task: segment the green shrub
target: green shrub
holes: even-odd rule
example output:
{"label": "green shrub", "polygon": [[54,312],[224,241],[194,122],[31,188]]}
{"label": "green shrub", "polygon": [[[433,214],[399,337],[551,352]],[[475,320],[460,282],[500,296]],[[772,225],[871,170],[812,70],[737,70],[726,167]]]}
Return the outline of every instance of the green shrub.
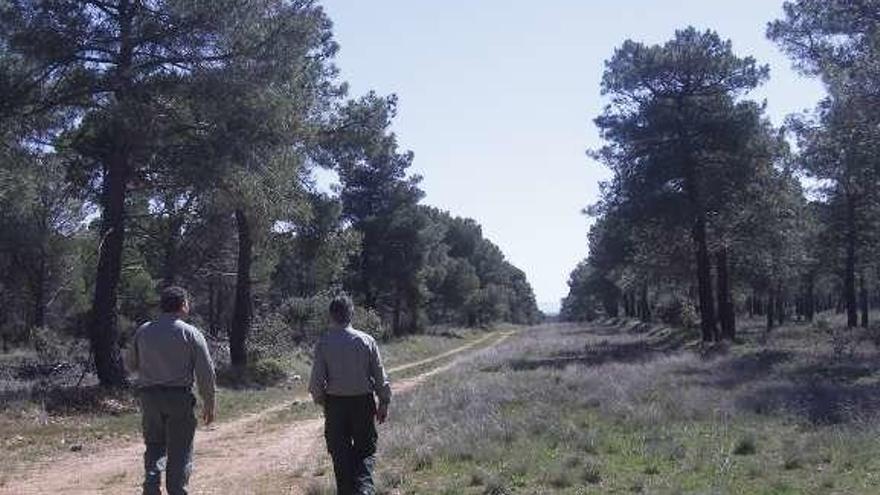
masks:
{"label": "green shrub", "polygon": [[699,322],[698,314],[695,306],[691,301],[681,298],[673,298],[659,304],[656,310],[657,317],[664,323],[671,326],[687,328],[691,328],[696,327]]}
{"label": "green shrub", "polygon": [[253,322],[249,339],[249,345],[251,352],[257,360],[263,357],[279,358],[294,351],[298,347],[299,338],[280,314],[273,312],[258,316]]}
{"label": "green shrub", "polygon": [[88,356],[87,344],[84,340],[67,337],[54,330],[44,327],[39,327],[31,330],[30,340],[40,362],[46,364],[52,364],[61,361],[74,361],[83,356]]}
{"label": "green shrub", "polygon": [[270,358],[264,358],[253,362],[249,367],[249,373],[251,381],[256,384],[262,386],[270,386],[279,383],[287,377],[287,373],[283,365],[277,360]]}
{"label": "green shrub", "polygon": [[245,369],[241,369],[227,365],[217,368],[217,381],[219,385],[233,388],[246,387],[266,387],[274,385],[287,378],[287,371],[283,364],[277,359],[260,357],[259,352],[251,352]]}
{"label": "green shrub", "polygon": [[[286,300],[278,307],[277,314],[294,340],[298,342],[311,342],[317,339],[329,324],[327,311],[333,294],[327,293],[322,293],[314,296],[305,298],[293,297]],[[387,332],[380,318],[375,311],[358,306],[356,306],[353,322],[354,327],[369,334],[378,339],[385,339]]]}
{"label": "green shrub", "polygon": [[374,310],[357,306],[356,305],[355,310],[353,326],[358,329],[369,334],[379,340],[384,340],[390,337],[390,333],[382,322],[380,317]]}

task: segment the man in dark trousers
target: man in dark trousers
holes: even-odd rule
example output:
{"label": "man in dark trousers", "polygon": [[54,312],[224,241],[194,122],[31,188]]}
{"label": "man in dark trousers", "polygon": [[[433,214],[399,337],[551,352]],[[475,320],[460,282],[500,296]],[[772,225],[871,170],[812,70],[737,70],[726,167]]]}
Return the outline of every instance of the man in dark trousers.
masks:
{"label": "man in dark trousers", "polygon": [[[309,390],[315,402],[324,407],[325,423],[325,437],[328,449],[333,461],[338,495],[371,495],[375,493],[372,475],[375,459],[377,435],[374,419],[381,423],[385,421],[391,396],[391,388],[381,360],[379,349],[374,339],[366,333],[354,329],[351,325],[354,309],[351,299],[346,296],[338,296],[331,301],[329,308],[331,326],[320,338],[315,347]],[[374,394],[378,397],[379,403],[377,408]]]}
{"label": "man in dark trousers", "polygon": [[199,329],[182,321],[189,313],[189,302],[187,292],[179,287],[168,287],[162,291],[160,305],[163,313],[156,319],[141,326],[136,332],[126,355],[126,362],[130,371],[137,374],[136,383],[141,401],[143,435],[146,447],[144,456],[145,476],[143,495],[159,495],[163,465],[166,472],[166,487],[168,495],[185,495],[192,464],[193,441],[197,422],[194,410],[196,400],[192,392],[194,377],[203,403],[203,422],[208,425],[213,421],[215,412],[215,377],[214,366],[204,337]]}

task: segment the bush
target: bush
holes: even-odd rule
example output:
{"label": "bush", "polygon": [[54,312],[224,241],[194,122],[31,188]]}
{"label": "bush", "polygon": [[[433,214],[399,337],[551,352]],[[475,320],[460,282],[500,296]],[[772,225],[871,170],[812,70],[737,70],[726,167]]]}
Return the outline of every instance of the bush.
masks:
{"label": "bush", "polygon": [[687,328],[693,328],[698,325],[699,319],[697,311],[693,303],[689,300],[681,298],[673,298],[660,304],[657,308],[656,313],[659,319],[664,323],[671,326]]}
{"label": "bush", "polygon": [[385,340],[391,336],[391,334],[383,323],[380,316],[372,309],[356,306],[355,310],[353,326],[358,329],[369,334],[379,340]]}
{"label": "bush", "polygon": [[327,326],[327,310],[330,300],[329,296],[318,295],[306,298],[293,297],[286,300],[278,307],[278,314],[285,324],[288,330],[297,341],[314,341]]}
{"label": "bush", "polygon": [[249,342],[251,353],[255,354],[254,360],[258,360],[262,357],[279,358],[294,351],[301,340],[301,336],[296,333],[280,314],[273,312],[258,316],[253,322]]}
{"label": "bush", "polygon": [[249,365],[249,373],[251,381],[256,384],[262,386],[270,386],[279,383],[287,377],[287,373],[283,365],[277,360],[269,358],[266,358],[255,361],[252,365]]}
{"label": "bush", "polygon": [[30,341],[41,364],[72,363],[77,364],[90,363],[88,344],[86,340],[67,336],[45,327],[31,329]]}
{"label": "bush", "polygon": [[30,339],[37,356],[41,363],[55,363],[67,356],[70,350],[71,343],[56,332],[44,327],[41,327],[32,329]]}
{"label": "bush", "polygon": [[[322,293],[308,298],[293,297],[284,301],[277,310],[277,316],[280,317],[287,331],[291,333],[293,339],[297,342],[313,342],[329,325],[327,313],[332,294],[328,293]],[[387,332],[379,316],[372,310],[356,306],[353,323],[354,327],[369,334],[378,339],[383,339],[387,336]]]}
{"label": "bush", "polygon": [[246,387],[267,387],[275,385],[287,378],[287,371],[283,364],[277,359],[260,357],[259,353],[252,353],[245,368],[241,369],[226,365],[217,370],[217,381],[219,385],[233,388]]}

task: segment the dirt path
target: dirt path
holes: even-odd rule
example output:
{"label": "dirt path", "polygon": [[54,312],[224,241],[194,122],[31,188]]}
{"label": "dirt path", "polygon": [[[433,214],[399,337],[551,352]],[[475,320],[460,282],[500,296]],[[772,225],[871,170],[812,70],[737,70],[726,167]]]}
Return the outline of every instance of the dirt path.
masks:
{"label": "dirt path", "polygon": [[[196,434],[194,473],[190,492],[196,494],[231,494],[266,493],[253,483],[275,474],[284,479],[289,487],[286,493],[302,493],[304,480],[312,473],[326,463],[322,435],[322,418],[300,420],[285,424],[272,422],[272,417],[291,407],[289,402],[208,429],[200,427]],[[8,483],[0,488],[0,494],[17,495],[66,493],[71,494],[107,494],[138,493],[143,469],[140,460],[144,449],[140,441],[89,453],[65,454],[55,459],[41,462],[11,477]],[[487,335],[465,345],[431,358],[388,369],[392,374],[423,366],[460,354],[494,338],[488,346],[495,346],[512,334],[508,333]],[[453,366],[453,361],[407,379],[393,381],[393,389],[396,394],[406,393],[429,377]],[[305,401],[307,397],[297,396],[293,401]]]}

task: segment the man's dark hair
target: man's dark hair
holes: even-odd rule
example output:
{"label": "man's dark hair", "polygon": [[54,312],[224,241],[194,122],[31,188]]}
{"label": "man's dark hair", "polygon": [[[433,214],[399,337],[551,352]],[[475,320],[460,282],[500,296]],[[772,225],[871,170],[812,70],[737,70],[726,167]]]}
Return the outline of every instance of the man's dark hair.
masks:
{"label": "man's dark hair", "polygon": [[188,295],[185,289],[177,286],[169,286],[161,291],[160,300],[160,307],[163,312],[170,313],[175,313],[181,310],[188,299]]}
{"label": "man's dark hair", "polygon": [[334,321],[340,324],[347,324],[351,323],[354,313],[354,305],[352,299],[346,295],[339,295],[334,297],[329,306],[329,312]]}

